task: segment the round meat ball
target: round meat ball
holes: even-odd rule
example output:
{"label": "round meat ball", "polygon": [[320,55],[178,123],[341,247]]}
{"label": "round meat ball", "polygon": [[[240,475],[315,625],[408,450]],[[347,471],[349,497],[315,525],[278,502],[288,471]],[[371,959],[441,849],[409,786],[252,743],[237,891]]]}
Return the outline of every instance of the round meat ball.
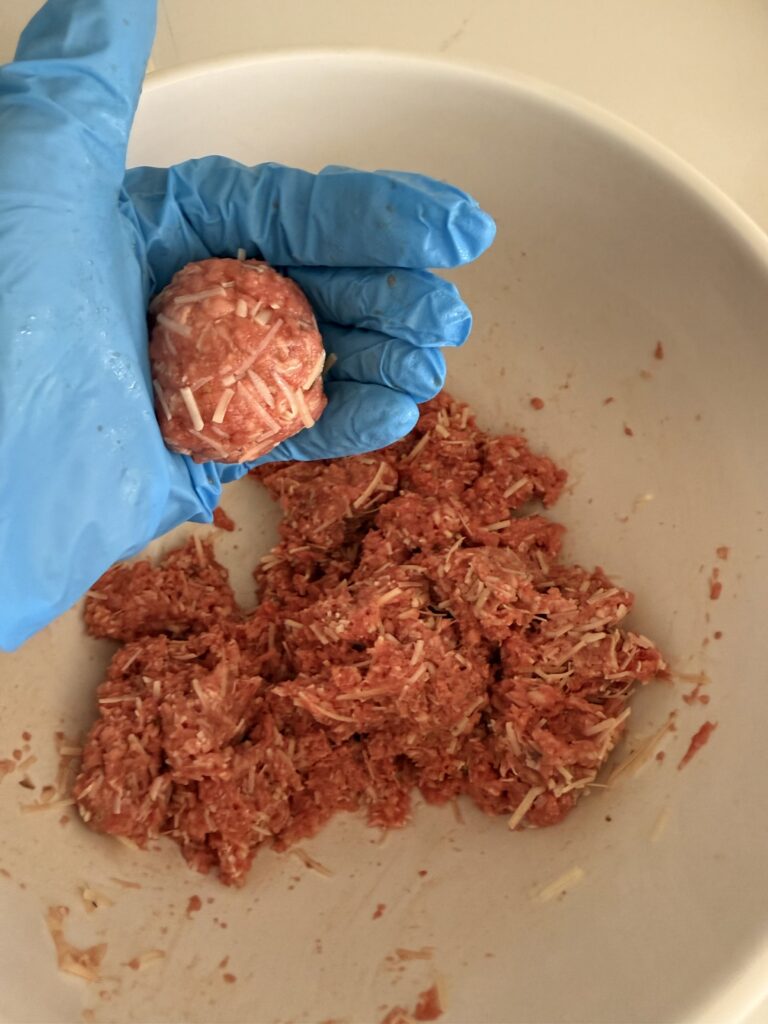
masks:
{"label": "round meat ball", "polygon": [[195,461],[246,462],[265,454],[282,441],[313,425],[327,404],[322,382],[325,353],[311,306],[299,286],[261,261],[221,258],[187,264],[150,303],[151,330],[150,353],[156,411],[165,442],[172,450],[192,457]]}

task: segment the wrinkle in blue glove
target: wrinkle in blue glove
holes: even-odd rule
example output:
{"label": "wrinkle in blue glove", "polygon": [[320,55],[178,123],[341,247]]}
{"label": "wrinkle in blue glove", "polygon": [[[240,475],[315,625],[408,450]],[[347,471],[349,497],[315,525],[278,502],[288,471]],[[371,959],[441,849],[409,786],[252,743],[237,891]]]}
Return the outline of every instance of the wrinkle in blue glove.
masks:
{"label": "wrinkle in blue glove", "polygon": [[446,372],[438,346],[462,344],[472,322],[455,288],[426,271],[475,259],[493,240],[494,224],[469,196],[452,186],[405,172],[370,173],[332,166],[317,175],[272,164],[247,167],[219,156],[195,160],[167,169],[140,168],[124,172],[125,151],[155,25],[155,0],[49,0],[23,33],[14,62],[0,69],[0,488],[0,647],[13,648],[72,604],[112,563],[141,549],[149,540],[185,520],[210,521],[222,483],[243,473],[246,467],[200,465],[166,450],[155,418],[149,375],[145,310],[148,300],[185,262],[213,255],[233,255],[239,246],[286,270],[306,289],[323,322],[326,344],[339,358],[328,378],[329,406],[317,425],[282,444],[266,458],[324,459],[385,446],[410,429],[417,416],[416,403],[438,390]]}

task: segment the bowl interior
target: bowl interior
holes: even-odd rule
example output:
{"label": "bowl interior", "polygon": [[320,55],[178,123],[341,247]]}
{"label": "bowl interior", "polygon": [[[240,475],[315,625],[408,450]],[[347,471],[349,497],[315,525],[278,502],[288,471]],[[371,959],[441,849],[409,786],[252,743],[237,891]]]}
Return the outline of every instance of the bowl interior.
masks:
{"label": "bowl interior", "polygon": [[[162,164],[217,151],[249,163],[274,160],[317,170],[326,163],[419,170],[469,189],[498,220],[498,240],[487,257],[453,275],[476,315],[473,338],[450,362],[450,386],[495,431],[519,427],[570,471],[571,487],[554,512],[569,528],[568,554],[585,565],[600,564],[638,595],[632,623],[662,645],[677,674],[706,673],[709,706],[682,704],[685,683],[652,685],[636,700],[627,752],[677,710],[677,730],[664,739],[667,757],[586,800],[561,827],[511,835],[502,820],[418,806],[412,828],[382,837],[342,816],[305,848],[333,872],[325,878],[290,855],[260,854],[246,889],[234,892],[186,871],[174,847],[142,855],[50,813],[20,813],[29,795],[9,776],[0,787],[3,934],[0,938],[0,1018],[79,1021],[84,1006],[104,1020],[206,1021],[375,1020],[438,981],[449,1021],[660,1021],[741,1013],[757,994],[768,921],[762,731],[768,716],[761,619],[768,603],[763,526],[768,486],[765,383],[768,377],[768,250],[746,220],[685,168],[608,120],[532,86],[422,62],[372,56],[309,55],[230,65],[161,83],[144,93],[129,162]],[[12,655],[0,655],[0,756],[32,732],[32,778],[43,784],[55,774],[54,730],[77,736],[87,722],[109,646],[86,639],[75,609]],[[274,539],[276,512],[247,479],[224,493],[239,532],[217,538],[217,548],[249,601],[249,569]],[[50,904],[68,904],[67,938],[81,946],[107,941],[106,980],[93,988],[58,973],[42,914]],[[706,718],[720,724],[710,743],[684,771],[675,768],[693,733]],[[576,865],[586,873],[581,884],[545,904],[531,895]],[[84,885],[107,894],[114,904],[86,915],[79,892]],[[167,955],[138,973],[124,964],[151,948]],[[432,948],[430,959],[397,960],[394,950]],[[712,602],[708,582],[713,566],[720,568],[723,595]],[[195,893],[204,905],[190,920],[185,907]],[[726,544],[731,557],[719,562],[715,550]]]}

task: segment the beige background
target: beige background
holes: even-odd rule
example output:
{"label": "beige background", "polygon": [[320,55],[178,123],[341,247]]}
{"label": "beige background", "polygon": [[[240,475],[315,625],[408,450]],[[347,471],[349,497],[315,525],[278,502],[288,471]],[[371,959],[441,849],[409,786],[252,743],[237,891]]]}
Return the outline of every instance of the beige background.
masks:
{"label": "beige background", "polygon": [[[161,70],[196,60],[236,53],[311,47],[374,47],[418,53],[534,75],[581,94],[651,133],[703,171],[768,230],[768,0],[289,0],[160,0],[154,67]],[[39,5],[39,0],[4,0],[0,5],[0,61],[9,58],[22,25]]]}
{"label": "beige background", "polygon": [[[768,230],[768,0],[375,0],[179,0],[160,0],[158,30],[151,66],[160,71],[193,61],[235,54],[313,47],[375,48],[410,52],[539,77],[586,97],[644,129],[685,158],[737,201],[764,229]],[[37,0],[2,0],[0,7],[0,62],[11,58],[18,33],[39,4]],[[750,1024],[768,1023],[768,1005],[751,1017]]]}

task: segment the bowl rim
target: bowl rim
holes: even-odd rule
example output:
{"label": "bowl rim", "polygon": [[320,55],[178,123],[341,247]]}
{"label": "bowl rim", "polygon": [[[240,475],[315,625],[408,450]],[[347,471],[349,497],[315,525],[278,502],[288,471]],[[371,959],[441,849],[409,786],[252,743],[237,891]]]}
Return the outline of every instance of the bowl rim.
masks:
{"label": "bowl rim", "polygon": [[560,112],[618,142],[664,172],[694,196],[732,234],[739,238],[768,274],[768,232],[719,186],[673,149],[623,117],[594,102],[564,88],[515,70],[505,71],[479,63],[440,59],[411,53],[362,48],[305,47],[255,52],[251,51],[187,62],[172,68],[148,72],[143,83],[143,92],[148,94],[198,78],[240,69],[255,65],[324,63],[330,61],[337,67],[341,63],[368,71],[373,63],[424,71],[486,85],[533,100],[543,101]]}
{"label": "bowl rim", "polygon": [[[247,51],[186,62],[172,68],[147,72],[142,88],[147,95],[200,78],[255,66],[324,64],[329,63],[370,71],[373,65],[386,65],[390,75],[398,68],[458,79],[543,103],[629,152],[657,170],[696,200],[704,214],[714,219],[725,233],[744,247],[756,265],[760,266],[768,284],[768,230],[764,230],[734,199],[675,150],[621,116],[569,90],[515,70],[504,70],[476,61],[449,60],[395,50],[380,50],[373,48],[291,47],[259,52]],[[768,942],[753,951],[752,956],[724,988],[691,1006],[682,1021],[688,1024],[718,1024],[722,1021],[743,1022],[762,1006],[768,994]]]}

